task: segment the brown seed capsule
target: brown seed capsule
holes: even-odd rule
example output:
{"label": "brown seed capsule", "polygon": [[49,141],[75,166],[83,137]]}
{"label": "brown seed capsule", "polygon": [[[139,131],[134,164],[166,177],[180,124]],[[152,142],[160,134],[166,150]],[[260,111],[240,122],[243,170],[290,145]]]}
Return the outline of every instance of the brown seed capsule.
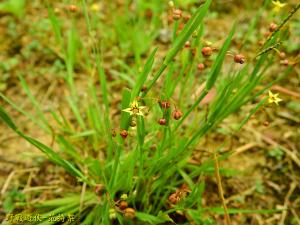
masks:
{"label": "brown seed capsule", "polygon": [[264,120],[263,125],[267,127],[268,125],[269,127],[269,122],[267,121],[265,121]]}
{"label": "brown seed capsule", "polygon": [[189,19],[190,21],[191,15],[189,14],[187,14],[183,16],[184,21],[187,22],[188,22]]}
{"label": "brown seed capsule", "polygon": [[245,61],[245,57],[243,55],[239,54],[238,54],[234,56],[234,61],[237,63],[243,64]]}
{"label": "brown seed capsule", "polygon": [[163,126],[164,125],[166,125],[166,119],[162,118],[158,120],[158,123]]}
{"label": "brown seed capsule", "polygon": [[264,35],[267,39],[271,34],[271,32],[267,31],[269,32],[265,32]]}
{"label": "brown seed capsule", "polygon": [[182,23],[180,23],[178,27],[178,30],[182,30],[184,28],[184,24]]}
{"label": "brown seed capsule", "polygon": [[180,198],[177,194],[178,193],[172,193],[169,197],[168,199],[170,203],[175,204],[177,204],[179,202]]}
{"label": "brown seed capsule", "polygon": [[76,12],[77,10],[77,6],[72,4],[73,5],[69,5],[68,8],[70,12]]}
{"label": "brown seed capsule", "polygon": [[161,103],[161,107],[164,109],[166,109],[170,108],[170,102],[168,101],[162,101]]}
{"label": "brown seed capsule", "polygon": [[208,57],[212,55],[212,51],[213,52],[211,47],[203,47],[201,51],[203,56],[206,57]]}
{"label": "brown seed capsule", "polygon": [[120,210],[123,210],[127,208],[128,207],[128,203],[125,201],[120,201],[119,206]]}
{"label": "brown seed capsule", "polygon": [[281,64],[285,65],[283,66],[288,66],[289,65],[289,61],[290,60],[286,59],[282,61],[281,60]]}
{"label": "brown seed capsule", "polygon": [[135,216],[135,210],[132,208],[126,208],[124,211],[124,217],[129,219],[133,219]]}
{"label": "brown seed capsule", "polygon": [[174,9],[173,12],[173,19],[175,20],[179,20],[182,16],[182,11],[179,9]]}
{"label": "brown seed capsule", "polygon": [[185,48],[190,48],[191,46],[190,41],[187,41],[185,44]]}
{"label": "brown seed capsule", "polygon": [[279,55],[280,58],[282,59],[286,57],[286,53],[284,52],[280,52]]}
{"label": "brown seed capsule", "polygon": [[278,27],[277,24],[276,24],[272,22],[269,26],[269,30],[270,32],[274,32],[277,28]]}
{"label": "brown seed capsule", "polygon": [[197,68],[199,71],[203,71],[205,69],[205,65],[203,63],[199,63],[197,66]]}
{"label": "brown seed capsule", "polygon": [[126,130],[122,130],[120,133],[120,135],[123,136],[121,137],[125,139],[128,135],[128,132]]}
{"label": "brown seed capsule", "polygon": [[179,120],[182,116],[182,112],[179,110],[175,109],[172,114],[172,115],[175,120]]}

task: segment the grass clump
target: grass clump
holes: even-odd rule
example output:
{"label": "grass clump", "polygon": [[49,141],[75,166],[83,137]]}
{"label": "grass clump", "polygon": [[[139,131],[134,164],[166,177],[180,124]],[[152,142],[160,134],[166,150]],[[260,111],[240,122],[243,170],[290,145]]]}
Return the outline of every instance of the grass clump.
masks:
{"label": "grass clump", "polygon": [[[35,115],[25,111],[2,94],[2,98],[27,117],[51,137],[53,144],[48,146],[31,137],[21,130],[2,106],[0,108],[0,118],[15,132],[31,144],[43,152],[52,163],[61,167],[75,179],[74,192],[64,196],[60,194],[49,200],[29,202],[30,207],[26,207],[26,201],[19,202],[16,207],[28,212],[32,208],[44,219],[54,215],[66,215],[65,222],[75,224],[216,224],[210,215],[225,214],[226,224],[231,224],[230,215],[244,213],[272,213],[277,210],[239,209],[227,207],[222,186],[221,176],[231,171],[221,168],[220,162],[228,158],[234,151],[222,151],[229,143],[225,143],[208,151],[209,157],[197,164],[191,162],[192,155],[200,141],[211,132],[225,119],[245,105],[255,102],[254,106],[232,132],[237,133],[258,110],[268,104],[267,86],[258,91],[257,87],[262,84],[271,65],[278,61],[274,54],[279,44],[285,37],[284,26],[297,10],[292,11],[283,21],[265,40],[261,48],[256,48],[251,57],[246,57],[240,53],[232,53],[236,34],[239,30],[239,22],[232,21],[230,30],[217,47],[205,40],[204,36],[206,27],[205,18],[210,15],[211,0],[207,0],[196,7],[191,7],[192,15],[184,17],[188,9],[181,14],[175,3],[163,4],[159,1],[140,1],[133,12],[129,10],[130,1],[124,1],[123,15],[119,16],[112,14],[109,23],[99,16],[97,5],[90,5],[84,0],[79,4],[68,8],[69,28],[65,28],[64,20],[58,17],[52,5],[48,5],[48,18],[53,28],[56,46],[55,50],[65,65],[65,74],[63,78],[69,92],[64,101],[69,115],[65,116],[62,111],[53,109],[48,115],[44,114],[42,106],[32,93],[23,74],[19,74],[20,84],[35,111]],[[205,176],[214,176],[215,173],[220,197],[219,205],[203,207],[203,196],[206,186]],[[156,34],[162,24],[158,17],[164,12],[171,17],[167,34]],[[86,99],[80,96],[80,86],[76,85],[78,69],[84,74]],[[161,50],[156,41],[157,35],[167,35],[170,43],[167,50]],[[249,32],[241,41],[244,45],[240,49],[248,46],[251,41]],[[108,65],[119,69],[107,69],[107,54],[109,50],[114,54]],[[261,10],[250,24],[254,32]],[[46,220],[32,224],[57,224],[57,221]],[[88,43],[81,35],[83,26],[88,34]],[[108,10],[117,10],[115,4],[111,3]],[[291,65],[284,74],[274,82],[289,74]],[[193,100],[195,88],[202,87]],[[114,96],[119,96],[120,103],[115,105]],[[115,52],[114,43],[118,44],[120,53]],[[203,101],[209,97],[208,105],[204,105]],[[150,31],[143,31],[147,23]],[[85,26],[78,25],[79,21],[84,21]],[[67,215],[75,215],[68,220]],[[159,54],[164,54],[161,60]],[[211,49],[208,55],[207,48]]]}

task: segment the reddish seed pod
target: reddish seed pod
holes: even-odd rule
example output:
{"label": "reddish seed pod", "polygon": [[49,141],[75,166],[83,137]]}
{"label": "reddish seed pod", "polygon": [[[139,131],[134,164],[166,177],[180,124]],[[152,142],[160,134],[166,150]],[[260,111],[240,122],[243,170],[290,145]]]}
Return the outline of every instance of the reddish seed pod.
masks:
{"label": "reddish seed pod", "polygon": [[264,33],[264,35],[267,39],[271,34],[271,32],[267,31],[269,32]]}
{"label": "reddish seed pod", "polygon": [[277,28],[278,27],[277,24],[276,24],[272,22],[269,26],[269,30],[270,32],[274,32]]}
{"label": "reddish seed pod", "polygon": [[166,119],[162,118],[158,120],[158,123],[163,126],[166,125]]}
{"label": "reddish seed pod", "polygon": [[123,210],[127,208],[128,207],[128,203],[125,201],[120,201],[119,206],[120,210]]}
{"label": "reddish seed pod", "polygon": [[170,203],[175,204],[177,204],[178,203],[180,199],[176,193],[174,193],[170,195],[168,199]]}
{"label": "reddish seed pod", "polygon": [[175,120],[179,120],[182,116],[182,112],[179,110],[175,109],[172,114],[172,115]]}
{"label": "reddish seed pod", "polygon": [[268,125],[269,127],[269,122],[267,121],[265,121],[264,120],[263,125],[267,127]]}
{"label": "reddish seed pod", "polygon": [[178,27],[178,30],[182,30],[184,27],[184,23],[180,23]]}
{"label": "reddish seed pod", "polygon": [[238,54],[234,56],[234,61],[237,63],[243,64],[245,62],[245,58],[242,54]]}
{"label": "reddish seed pod", "polygon": [[206,57],[208,57],[212,55],[213,51],[211,47],[203,47],[201,51],[203,56]]}
{"label": "reddish seed pod", "polygon": [[284,66],[288,66],[289,65],[289,61],[290,60],[286,59],[281,62]]}
{"label": "reddish seed pod", "polygon": [[128,135],[128,132],[126,130],[122,130],[120,133],[121,137],[125,139]]}
{"label": "reddish seed pod", "polygon": [[279,55],[280,58],[282,59],[286,57],[286,53],[284,52],[280,52]]}
{"label": "reddish seed pod", "polygon": [[170,108],[170,102],[168,101],[162,101],[161,103],[161,107],[164,109],[166,109]]}
{"label": "reddish seed pod", "polygon": [[179,20],[182,16],[182,11],[180,9],[177,9],[173,10],[173,19],[175,20]]}
{"label": "reddish seed pod", "polygon": [[77,6],[72,4],[73,5],[69,5],[68,8],[70,12],[76,12],[77,10]]}
{"label": "reddish seed pod", "polygon": [[185,48],[190,48],[191,46],[190,41],[187,41],[185,44]]}
{"label": "reddish seed pod", "polygon": [[124,217],[129,219],[133,219],[135,216],[135,210],[132,208],[126,208],[124,211]]}
{"label": "reddish seed pod", "polygon": [[199,63],[197,66],[197,68],[199,71],[203,71],[205,69],[205,65],[203,63]]}
{"label": "reddish seed pod", "polygon": [[188,22],[189,19],[190,21],[191,15],[189,14],[187,14],[183,16],[184,21],[187,22]]}

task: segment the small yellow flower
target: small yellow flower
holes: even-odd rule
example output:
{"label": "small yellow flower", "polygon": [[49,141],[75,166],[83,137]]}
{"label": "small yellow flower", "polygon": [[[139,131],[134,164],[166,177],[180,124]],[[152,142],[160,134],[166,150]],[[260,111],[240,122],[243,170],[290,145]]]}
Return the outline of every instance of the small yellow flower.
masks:
{"label": "small yellow flower", "polygon": [[274,6],[273,10],[277,13],[286,5],[286,3],[282,3],[278,0],[274,1],[274,0],[272,2]]}
{"label": "small yellow flower", "polygon": [[143,106],[139,106],[137,101],[135,99],[130,105],[130,107],[123,110],[121,111],[127,112],[131,115],[135,116],[140,115],[140,116],[144,116],[143,111],[148,107]]}
{"label": "small yellow flower", "polygon": [[284,101],[277,96],[280,94],[276,93],[278,94],[274,94],[270,91],[269,90],[269,94],[268,103],[270,104],[275,103],[277,106],[279,102],[282,101]]}
{"label": "small yellow flower", "polygon": [[95,3],[91,5],[90,9],[95,12],[101,11],[100,10],[101,8],[99,4]]}

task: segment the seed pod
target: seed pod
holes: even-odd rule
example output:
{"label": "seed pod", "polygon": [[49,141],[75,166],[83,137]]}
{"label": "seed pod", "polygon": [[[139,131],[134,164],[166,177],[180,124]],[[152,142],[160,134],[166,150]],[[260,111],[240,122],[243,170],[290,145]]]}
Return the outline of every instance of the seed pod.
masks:
{"label": "seed pod", "polygon": [[179,20],[182,16],[182,11],[179,9],[174,9],[173,12],[173,19],[175,20]]}
{"label": "seed pod", "polygon": [[128,207],[128,203],[125,201],[120,201],[119,206],[120,210],[123,210],[127,208]]}
{"label": "seed pod", "polygon": [[283,59],[286,57],[286,53],[284,52],[280,52],[279,55],[280,58]]}
{"label": "seed pod", "polygon": [[199,71],[203,71],[205,69],[205,65],[203,63],[199,63],[197,66],[197,68]]}
{"label": "seed pod", "polygon": [[124,217],[129,219],[133,219],[135,216],[135,210],[132,208],[126,208],[124,211]]}
{"label": "seed pod", "polygon": [[158,120],[158,123],[163,126],[164,125],[166,125],[166,119],[162,118]]}
{"label": "seed pod", "polygon": [[267,31],[269,32],[265,32],[264,35],[267,39],[271,34],[271,32]]}
{"label": "seed pod", "polygon": [[286,59],[282,61],[281,60],[281,64],[285,65],[283,66],[288,66],[289,65],[289,61],[290,60]]}
{"label": "seed pod", "polygon": [[185,44],[185,48],[190,48],[191,46],[190,41],[187,41]]}
{"label": "seed pod", "polygon": [[267,121],[265,121],[264,120],[263,125],[267,127],[268,125],[269,127],[269,122]]}
{"label": "seed pod", "polygon": [[178,31],[177,31],[179,34],[179,31],[183,30],[184,27],[184,23],[180,23],[178,27]]}
{"label": "seed pod", "polygon": [[123,136],[121,137],[125,139],[128,135],[128,132],[126,130],[122,130],[120,133],[120,135]]}
{"label": "seed pod", "polygon": [[236,63],[243,64],[245,62],[245,58],[242,54],[238,54],[234,56],[234,60]]}
{"label": "seed pod", "polygon": [[175,204],[177,204],[178,203],[180,199],[178,195],[176,194],[178,193],[172,193],[169,197],[168,199],[170,203]]}
{"label": "seed pod", "polygon": [[274,32],[277,28],[278,27],[277,24],[276,24],[272,22],[269,27],[269,31],[272,32]]}
{"label": "seed pod", "polygon": [[189,19],[190,21],[191,15],[189,14],[187,14],[183,16],[184,21],[187,22],[188,22]]}
{"label": "seed pod", "polygon": [[213,52],[211,47],[203,47],[201,51],[203,56],[206,57],[208,57],[212,55],[212,51]]}
{"label": "seed pod", "polygon": [[77,6],[72,4],[68,6],[68,10],[71,12],[76,12],[77,10]]}
{"label": "seed pod", "polygon": [[175,109],[172,114],[172,115],[175,120],[179,120],[182,116],[182,112],[179,110]]}
{"label": "seed pod", "polygon": [[170,102],[168,101],[162,101],[161,103],[161,107],[164,109],[166,109],[170,108]]}

